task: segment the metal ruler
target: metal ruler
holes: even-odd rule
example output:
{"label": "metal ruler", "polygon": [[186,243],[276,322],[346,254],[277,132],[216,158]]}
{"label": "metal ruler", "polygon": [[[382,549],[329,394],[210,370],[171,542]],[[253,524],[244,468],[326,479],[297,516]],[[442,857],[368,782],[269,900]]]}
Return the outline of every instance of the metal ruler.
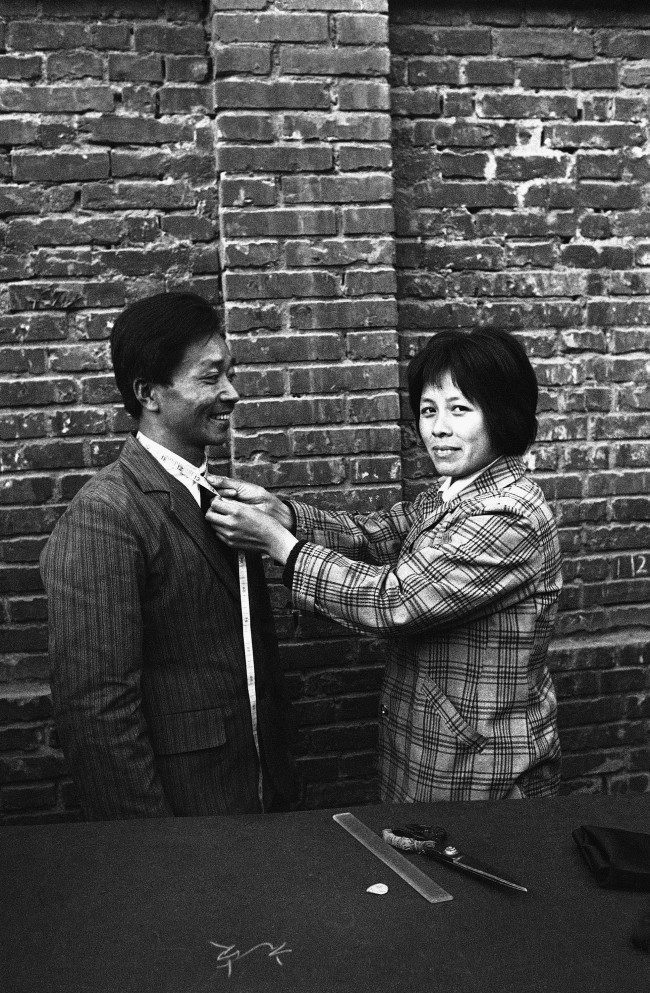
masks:
{"label": "metal ruler", "polygon": [[347,831],[366,848],[427,900],[432,903],[450,901],[453,897],[407,859],[380,838],[350,812],[333,815],[333,820]]}

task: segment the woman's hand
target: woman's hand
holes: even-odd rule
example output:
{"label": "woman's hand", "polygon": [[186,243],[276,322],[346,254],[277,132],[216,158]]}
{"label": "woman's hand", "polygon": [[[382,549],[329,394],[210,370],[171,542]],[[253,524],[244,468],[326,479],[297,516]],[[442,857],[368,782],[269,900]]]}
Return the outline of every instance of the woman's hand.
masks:
{"label": "woman's hand", "polygon": [[242,503],[253,506],[271,517],[287,529],[293,525],[293,516],[291,511],[283,501],[262,487],[254,484],[239,481],[227,476],[206,475],[206,480],[218,491],[220,496],[232,500],[236,500]]}
{"label": "woman's hand", "polygon": [[[245,503],[238,499],[230,499],[219,495],[214,498],[205,518],[214,529],[218,537],[228,545],[235,548],[265,553],[284,565],[297,539],[283,525],[259,508],[259,502]],[[254,487],[249,484],[236,484],[243,486],[266,493],[261,487]],[[228,487],[222,487],[222,491]]]}

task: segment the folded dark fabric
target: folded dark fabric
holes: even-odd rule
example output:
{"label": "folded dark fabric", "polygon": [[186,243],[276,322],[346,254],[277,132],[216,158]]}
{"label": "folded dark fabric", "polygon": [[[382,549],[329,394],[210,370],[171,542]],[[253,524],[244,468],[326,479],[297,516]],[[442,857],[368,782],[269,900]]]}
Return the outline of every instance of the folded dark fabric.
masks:
{"label": "folded dark fabric", "polygon": [[610,888],[619,888],[635,890],[650,890],[650,834],[590,825],[583,825],[571,833],[583,858],[600,886]]}

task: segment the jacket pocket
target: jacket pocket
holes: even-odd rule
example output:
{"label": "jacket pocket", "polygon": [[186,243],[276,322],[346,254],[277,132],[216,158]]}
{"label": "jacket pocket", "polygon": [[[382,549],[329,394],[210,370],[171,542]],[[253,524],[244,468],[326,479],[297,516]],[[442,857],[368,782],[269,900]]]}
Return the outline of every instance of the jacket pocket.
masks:
{"label": "jacket pocket", "polygon": [[222,714],[213,708],[174,713],[158,714],[149,720],[149,726],[154,749],[157,754],[164,755],[184,753],[205,750],[223,745],[226,740],[226,733]]}
{"label": "jacket pocket", "polygon": [[434,712],[440,720],[447,732],[464,744],[479,752],[483,751],[487,744],[489,739],[466,721],[449,699],[432,680],[424,679],[422,685],[428,701],[432,706]]}

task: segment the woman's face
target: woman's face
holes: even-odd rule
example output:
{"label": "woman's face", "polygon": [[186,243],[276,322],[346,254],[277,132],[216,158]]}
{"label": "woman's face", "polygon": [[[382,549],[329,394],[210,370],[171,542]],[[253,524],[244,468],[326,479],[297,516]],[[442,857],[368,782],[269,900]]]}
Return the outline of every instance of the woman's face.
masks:
{"label": "woman's face", "polygon": [[498,453],[492,447],[484,417],[480,408],[465,397],[454,383],[449,373],[445,373],[439,385],[425,384],[420,401],[419,428],[423,442],[438,474],[456,479],[476,473],[498,457]]}

